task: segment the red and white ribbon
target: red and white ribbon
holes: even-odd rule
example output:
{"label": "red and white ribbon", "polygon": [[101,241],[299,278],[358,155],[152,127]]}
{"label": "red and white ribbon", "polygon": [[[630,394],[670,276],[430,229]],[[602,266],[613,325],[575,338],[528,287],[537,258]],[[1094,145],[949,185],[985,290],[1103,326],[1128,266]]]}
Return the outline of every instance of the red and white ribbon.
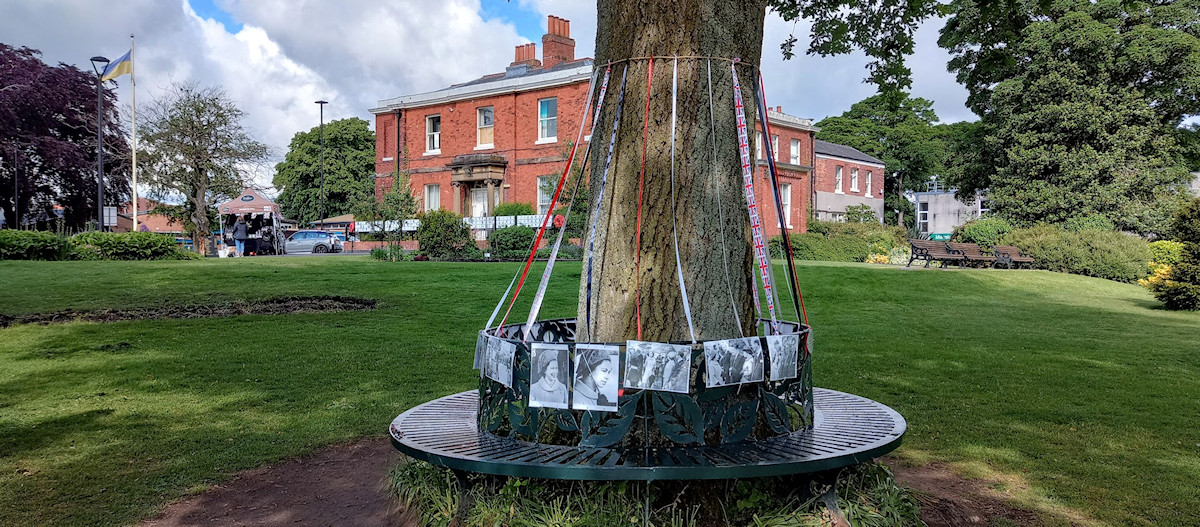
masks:
{"label": "red and white ribbon", "polygon": [[736,71],[737,58],[731,64],[739,151],[742,165],[743,183],[751,225],[754,252],[757,258],[761,281],[766,298],[771,327],[774,334],[780,333],[773,296],[769,257],[753,190],[753,169],[750,156],[747,125],[740,85]]}

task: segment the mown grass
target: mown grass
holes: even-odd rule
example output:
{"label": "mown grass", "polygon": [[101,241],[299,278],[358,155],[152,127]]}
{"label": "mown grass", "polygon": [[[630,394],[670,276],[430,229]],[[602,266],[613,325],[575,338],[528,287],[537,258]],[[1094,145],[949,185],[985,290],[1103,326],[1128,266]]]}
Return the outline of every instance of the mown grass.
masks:
{"label": "mown grass", "polygon": [[[122,525],[151,515],[169,501],[219,481],[236,471],[304,453],[322,445],[363,436],[381,436],[395,414],[431,398],[473,387],[477,375],[470,367],[475,330],[484,324],[517,264],[383,263],[357,256],[166,262],[0,262],[0,314],[258,299],[299,295],[351,295],[380,300],[377,310],[365,312],[15,326],[0,330],[0,525]],[[1040,271],[908,271],[867,265],[803,263],[799,272],[816,337],[815,376],[818,385],[864,395],[893,406],[910,421],[901,456],[914,461],[942,460],[970,474],[995,477],[1023,505],[1041,511],[1048,522],[1129,525],[1198,525],[1200,508],[1200,313],[1167,312],[1137,286]],[[573,315],[580,264],[561,263],[542,317]]]}

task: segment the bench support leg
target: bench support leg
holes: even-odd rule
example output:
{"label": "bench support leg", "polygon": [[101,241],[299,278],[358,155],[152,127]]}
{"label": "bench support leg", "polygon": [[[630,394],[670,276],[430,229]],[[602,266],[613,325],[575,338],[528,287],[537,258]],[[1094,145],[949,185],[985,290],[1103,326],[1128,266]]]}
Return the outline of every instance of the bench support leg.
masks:
{"label": "bench support leg", "polygon": [[837,494],[837,472],[834,473],[825,477],[818,479],[827,486],[825,492],[817,498],[817,503],[824,507],[826,511],[822,516],[834,527],[851,527],[848,521],[838,505]]}
{"label": "bench support leg", "polygon": [[471,484],[467,472],[460,470],[453,469],[451,470],[456,480],[458,488],[458,505],[455,514],[450,526],[466,526],[470,511],[474,505],[474,498],[471,492]]}

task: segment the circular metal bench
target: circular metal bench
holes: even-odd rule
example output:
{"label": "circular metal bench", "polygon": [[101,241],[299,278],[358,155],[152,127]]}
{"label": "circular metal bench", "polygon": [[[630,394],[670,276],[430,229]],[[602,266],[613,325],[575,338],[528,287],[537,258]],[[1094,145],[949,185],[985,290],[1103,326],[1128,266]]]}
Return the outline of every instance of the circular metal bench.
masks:
{"label": "circular metal bench", "polygon": [[411,409],[397,417],[389,427],[393,445],[405,455],[450,469],[499,475],[576,480],[657,480],[749,478],[819,472],[864,462],[897,449],[907,428],[903,416],[885,405],[859,396],[816,387],[813,391],[815,411],[814,426],[769,439],[710,446],[684,446],[633,448],[608,448],[539,444],[500,436],[478,429],[477,411],[479,407],[477,391],[468,391],[436,399]]}

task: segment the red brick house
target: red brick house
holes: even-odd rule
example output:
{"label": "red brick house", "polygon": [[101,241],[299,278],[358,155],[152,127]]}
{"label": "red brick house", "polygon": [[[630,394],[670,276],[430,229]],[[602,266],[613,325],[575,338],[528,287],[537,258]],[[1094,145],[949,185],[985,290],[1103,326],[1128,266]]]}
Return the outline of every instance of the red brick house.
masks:
{"label": "red brick house", "polygon": [[816,167],[818,176],[813,195],[814,203],[814,215],[816,219],[827,221],[845,221],[846,206],[867,205],[875,212],[877,218],[882,220],[884,203],[884,163],[877,159],[854,148],[848,146],[817,140],[815,144],[816,148]]}
{"label": "red brick house", "polygon": [[[139,230],[174,235],[178,236],[183,234],[184,228],[183,224],[174,220],[168,216],[150,213],[154,208],[164,204],[144,198],[138,198],[138,216]],[[118,209],[117,226],[113,228],[113,232],[130,232],[132,228],[132,202],[125,202]]]}
{"label": "red brick house", "polygon": [[[545,212],[551,198],[545,183],[557,180],[577,131],[594,63],[590,58],[575,59],[569,21],[550,15],[541,61],[536,58],[536,44],[517,45],[514,60],[505,71],[436,91],[386,99],[370,110],[376,117],[376,199],[392,188],[395,170],[406,170],[411,178],[411,190],[425,210],[443,208],[467,216],[490,216],[498,203],[521,202],[534,204],[539,213]],[[779,107],[768,109],[770,136],[780,178],[781,193],[788,229],[805,233],[809,208],[822,188],[833,186],[833,166],[822,172],[821,154],[813,148],[816,129],[810,120],[788,115]],[[767,235],[780,233],[763,154],[761,124],[756,121],[757,137],[756,198]],[[866,187],[877,193],[882,190],[882,167],[869,169],[879,179]],[[820,175],[816,184],[811,177],[815,169]]]}

